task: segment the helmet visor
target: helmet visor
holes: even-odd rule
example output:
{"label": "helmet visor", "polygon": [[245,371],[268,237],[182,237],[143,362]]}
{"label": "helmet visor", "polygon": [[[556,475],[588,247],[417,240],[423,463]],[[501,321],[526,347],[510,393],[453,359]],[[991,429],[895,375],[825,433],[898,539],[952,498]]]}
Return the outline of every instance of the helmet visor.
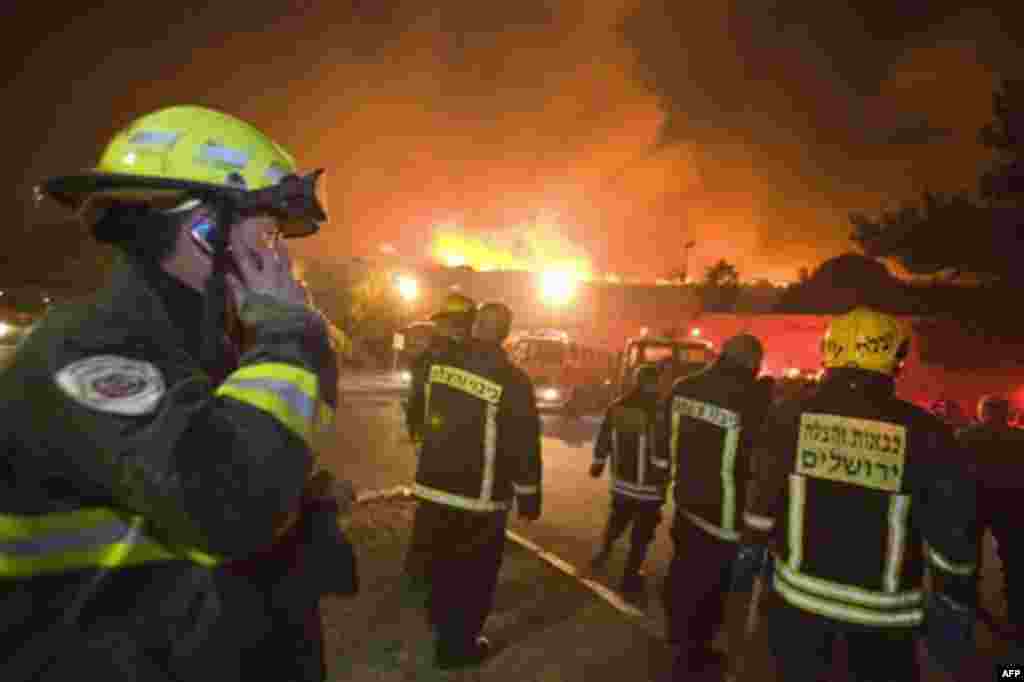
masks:
{"label": "helmet visor", "polygon": [[47,196],[75,210],[80,210],[88,200],[128,201],[149,203],[160,209],[171,209],[189,197],[204,199],[213,196],[230,196],[240,211],[248,213],[268,212],[278,219],[284,237],[288,238],[308,236],[318,231],[320,223],[327,221],[326,185],[323,168],[302,176],[287,175],[270,187],[252,191],[167,178],[89,172],[52,178],[35,188],[37,201]]}
{"label": "helmet visor", "polygon": [[266,213],[274,215],[279,221],[283,235],[287,238],[307,236],[316,232],[319,228],[319,224],[328,220],[325,173],[324,169],[318,169],[301,177],[293,174],[284,176],[278,183],[264,189],[241,192],[237,200],[239,210],[243,212]]}

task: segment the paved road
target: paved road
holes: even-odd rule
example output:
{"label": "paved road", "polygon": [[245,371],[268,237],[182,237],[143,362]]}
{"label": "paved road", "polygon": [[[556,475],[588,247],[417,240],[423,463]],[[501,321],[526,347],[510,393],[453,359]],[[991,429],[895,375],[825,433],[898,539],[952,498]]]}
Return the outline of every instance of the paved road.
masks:
{"label": "paved road", "polygon": [[[607,513],[609,498],[607,477],[597,481],[587,475],[597,426],[595,419],[572,420],[546,414],[543,419],[544,495],[544,514],[540,521],[528,524],[514,519],[511,527],[537,544],[579,567],[585,566],[595,550]],[[389,375],[343,377],[336,437],[322,448],[321,462],[339,476],[350,480],[361,490],[379,489],[409,483],[414,475],[415,456],[404,430],[400,401],[403,388],[399,378]],[[671,552],[667,531],[673,510],[670,502],[665,508],[665,521],[660,528],[647,562],[651,595],[647,610],[657,627],[661,624],[662,612],[656,596],[656,589],[665,573]],[[1005,617],[1005,609],[999,596],[999,565],[989,545],[983,582],[984,604],[1001,619]],[[993,647],[1001,646],[984,626],[978,626],[979,649],[985,655],[979,659],[977,675],[965,679],[979,680],[990,679]],[[625,558],[628,537],[623,537],[605,575],[596,578],[615,588]],[[762,642],[754,642],[752,668],[757,671],[756,680],[774,680]],[[924,678],[928,682],[945,678],[929,671]],[[734,612],[739,613],[742,607],[733,605]]]}

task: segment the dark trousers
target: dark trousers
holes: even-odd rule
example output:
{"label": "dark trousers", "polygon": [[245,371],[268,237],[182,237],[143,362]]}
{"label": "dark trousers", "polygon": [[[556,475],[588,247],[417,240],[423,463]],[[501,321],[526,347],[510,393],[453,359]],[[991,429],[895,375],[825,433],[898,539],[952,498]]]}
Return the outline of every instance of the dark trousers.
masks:
{"label": "dark trousers", "polygon": [[615,543],[632,523],[631,543],[626,572],[636,572],[643,563],[650,544],[661,521],[661,513],[662,501],[640,500],[613,492],[610,515],[604,533],[602,552],[608,552]]}
{"label": "dark trousers", "polygon": [[991,531],[998,546],[998,554],[1003,568],[1004,590],[1007,607],[1008,619],[1015,628],[1024,629],[1024,531],[1016,528],[993,525]]}
{"label": "dark trousers", "polygon": [[681,648],[679,666],[692,658],[698,658],[708,650],[724,620],[725,605],[732,567],[737,551],[737,543],[720,540],[694,525],[687,517],[676,516],[672,530],[674,552],[664,584],[662,596],[667,618],[668,642]]}
{"label": "dark trousers", "polygon": [[504,550],[507,512],[474,512],[421,500],[415,514],[411,540],[406,559],[406,571],[411,579],[425,588],[428,618],[436,633],[438,652],[454,656],[471,649],[481,632],[492,606]]}
{"label": "dark trousers", "polygon": [[918,664],[916,644],[918,628],[868,628],[848,626],[806,612],[785,603],[776,593],[766,594],[764,622],[767,628],[769,645],[775,658],[779,679],[788,682],[817,682],[825,677],[831,665],[833,646],[837,637],[844,636],[847,645],[850,679],[856,682],[917,682],[920,675]]}

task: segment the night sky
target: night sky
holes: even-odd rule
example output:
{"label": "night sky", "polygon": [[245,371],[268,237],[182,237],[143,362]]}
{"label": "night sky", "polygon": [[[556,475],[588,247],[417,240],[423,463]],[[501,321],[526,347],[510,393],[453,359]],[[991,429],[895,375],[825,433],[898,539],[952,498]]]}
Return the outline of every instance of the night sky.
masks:
{"label": "night sky", "polygon": [[198,102],[253,121],[296,155],[302,166],[329,168],[332,222],[319,236],[294,245],[297,253],[339,260],[376,253],[387,242],[409,257],[425,256],[436,225],[451,220],[470,233],[529,223],[538,212],[557,213],[562,236],[590,255],[594,269],[653,278],[681,265],[683,242],[694,238],[693,263],[701,268],[722,257],[737,264],[744,278],[793,279],[798,268],[851,249],[846,213],[908,198],[924,188],[952,190],[972,186],[989,155],[976,141],[977,131],[991,116],[991,94],[1000,76],[1021,77],[1024,56],[1010,4],[961,11],[955,2],[914,3],[741,0],[710,2],[581,0],[492,3],[477,0],[332,2],[305,0],[144,3],[115,0],[72,17],[62,4],[18,2],[5,17],[6,122],[5,207],[14,221],[52,221],[51,213],[31,209],[31,186],[45,176],[91,166],[114,131],[138,115],[169,104]]}

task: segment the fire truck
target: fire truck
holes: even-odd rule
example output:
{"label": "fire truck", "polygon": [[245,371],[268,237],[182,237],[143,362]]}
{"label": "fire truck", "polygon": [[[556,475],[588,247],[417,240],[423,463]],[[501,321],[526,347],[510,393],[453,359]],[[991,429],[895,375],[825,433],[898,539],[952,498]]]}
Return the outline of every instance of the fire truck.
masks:
{"label": "fire truck", "polygon": [[716,354],[710,341],[693,338],[680,339],[642,335],[627,339],[625,347],[619,358],[617,376],[615,387],[618,395],[625,394],[633,388],[635,371],[640,364],[653,364],[660,369],[659,393],[664,396],[668,394],[675,380],[702,370],[714,361]]}
{"label": "fire truck", "polygon": [[567,332],[555,328],[520,332],[512,335],[505,344],[511,359],[529,375],[534,385],[538,409],[545,411],[557,411],[571,415],[602,408],[607,404],[615,365],[615,354],[572,340]]}

